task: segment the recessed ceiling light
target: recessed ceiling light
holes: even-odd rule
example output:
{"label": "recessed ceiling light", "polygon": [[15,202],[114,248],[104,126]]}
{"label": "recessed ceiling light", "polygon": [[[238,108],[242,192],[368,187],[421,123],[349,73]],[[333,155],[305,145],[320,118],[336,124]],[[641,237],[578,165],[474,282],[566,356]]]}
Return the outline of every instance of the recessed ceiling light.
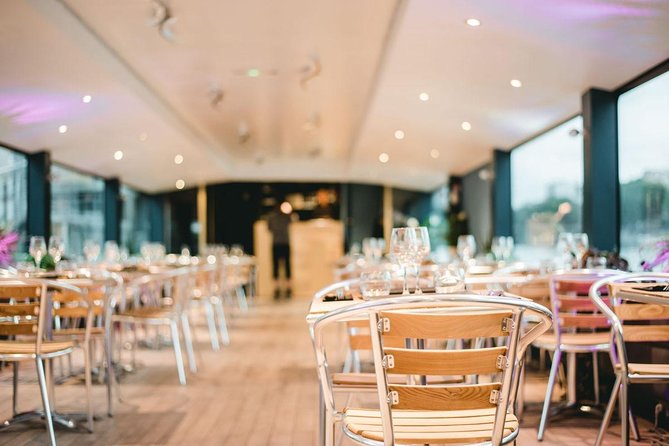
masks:
{"label": "recessed ceiling light", "polygon": [[148,134],[145,132],[141,132],[138,137],[140,141],[146,141],[148,138]]}
{"label": "recessed ceiling light", "polygon": [[384,152],[380,154],[378,158],[381,163],[387,163],[389,160],[389,155],[386,153]]}
{"label": "recessed ceiling light", "polygon": [[404,139],[405,135],[405,133],[401,130],[396,130],[394,134],[395,138],[399,140],[400,140]]}
{"label": "recessed ceiling light", "polygon": [[462,129],[466,131],[470,131],[472,127],[470,122],[464,121],[461,125]]}
{"label": "recessed ceiling light", "polygon": [[115,160],[122,160],[124,155],[123,151],[121,150],[117,150],[116,152],[115,150],[114,156],[113,154]]}
{"label": "recessed ceiling light", "polygon": [[423,92],[419,94],[419,99],[422,101],[428,101],[430,98],[429,94],[425,92]]}
{"label": "recessed ceiling light", "polygon": [[249,77],[256,78],[254,77],[259,77],[261,73],[260,69],[256,68],[251,68],[247,70],[246,75]]}
{"label": "recessed ceiling light", "polygon": [[432,149],[430,152],[430,156],[434,159],[435,159],[439,158],[440,154],[440,152],[436,149]]}
{"label": "recessed ceiling light", "polygon": [[481,25],[481,21],[475,18],[470,18],[466,20],[466,24],[471,27],[477,27]]}
{"label": "recessed ceiling light", "polygon": [[66,125],[60,125],[58,128],[58,132],[62,134],[66,133],[68,130],[68,126]]}
{"label": "recessed ceiling light", "polygon": [[182,164],[184,160],[184,157],[180,154],[176,154],[174,158],[174,163],[178,165]]}
{"label": "recessed ceiling light", "polygon": [[512,79],[510,82],[510,85],[516,88],[518,88],[522,87],[522,83],[520,80],[516,79]]}
{"label": "recessed ceiling light", "polygon": [[92,99],[92,96],[88,95],[84,95],[82,98],[82,102],[85,103],[90,103]]}
{"label": "recessed ceiling light", "polygon": [[184,188],[185,186],[185,181],[182,179],[178,179],[175,184],[176,188],[180,190]]}

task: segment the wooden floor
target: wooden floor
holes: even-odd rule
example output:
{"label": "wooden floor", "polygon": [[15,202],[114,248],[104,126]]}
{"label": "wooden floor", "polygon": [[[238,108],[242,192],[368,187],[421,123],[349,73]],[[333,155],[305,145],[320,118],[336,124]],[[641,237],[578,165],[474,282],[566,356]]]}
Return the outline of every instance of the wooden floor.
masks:
{"label": "wooden floor", "polygon": [[[304,299],[279,302],[259,299],[246,315],[236,312],[230,317],[232,344],[219,352],[212,352],[206,332],[200,327],[197,331],[199,372],[195,375],[189,375],[186,387],[178,384],[172,351],[168,347],[161,350],[140,350],[137,357],[139,364],[137,371],[124,377],[121,386],[123,402],[115,404],[114,418],[103,416],[105,408],[104,387],[99,385],[95,389],[96,412],[101,415],[93,434],[56,431],[59,445],[192,445],[196,446],[217,445],[315,445],[317,432],[318,392],[313,353],[304,318],[309,302]],[[553,423],[548,430],[543,445],[565,445],[576,446],[593,444],[599,419],[571,419]],[[536,441],[539,405],[545,388],[546,376],[534,374],[528,378],[528,405],[518,443],[522,445],[540,444]],[[46,433],[39,424],[13,427],[0,432],[0,445],[16,446],[46,444]],[[84,411],[84,386],[71,384],[56,387],[57,411]],[[39,396],[33,369],[27,366],[22,370],[22,384],[20,390],[20,409],[38,408]],[[0,374],[0,418],[11,415],[11,375],[5,371]],[[621,444],[613,428],[606,440],[607,445]],[[341,445],[351,445],[345,438]],[[649,429],[646,422],[641,430]]]}

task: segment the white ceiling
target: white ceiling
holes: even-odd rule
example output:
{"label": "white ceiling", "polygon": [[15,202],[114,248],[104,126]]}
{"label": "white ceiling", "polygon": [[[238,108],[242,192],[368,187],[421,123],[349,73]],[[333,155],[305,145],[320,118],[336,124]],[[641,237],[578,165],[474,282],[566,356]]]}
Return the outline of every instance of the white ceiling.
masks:
{"label": "white ceiling", "polygon": [[[185,179],[187,186],[214,181],[266,180],[375,182],[428,190],[442,184],[447,174],[461,174],[489,160],[492,148],[505,148],[579,111],[581,93],[590,87],[614,88],[669,57],[669,0],[563,0],[545,3],[534,0],[298,0],[270,1],[164,0],[175,20],[169,27],[174,37],[170,42],[151,23],[155,2],[148,0],[3,0],[0,6],[0,141],[28,151],[50,150],[55,160],[108,177],[115,176],[146,191],[172,190],[177,179]],[[475,29],[464,23],[472,16],[483,23]],[[250,68],[261,69],[259,78],[245,75]],[[222,99],[212,105],[215,88],[221,89]],[[521,79],[523,88],[510,87],[510,79]],[[398,128],[406,132],[403,141],[393,138]],[[377,159],[385,151],[391,160],[383,165]],[[183,154],[184,164],[174,165],[174,155]],[[462,121],[471,122],[472,131],[461,130]],[[112,155],[121,148],[124,158],[117,162]],[[80,100],[85,93],[94,97],[88,105]],[[420,92],[428,92],[430,101],[419,101]],[[61,124],[69,126],[66,134],[57,133]],[[440,152],[437,160],[430,156],[431,149]],[[240,127],[249,134],[240,139]],[[306,73],[317,71],[309,81]]]}

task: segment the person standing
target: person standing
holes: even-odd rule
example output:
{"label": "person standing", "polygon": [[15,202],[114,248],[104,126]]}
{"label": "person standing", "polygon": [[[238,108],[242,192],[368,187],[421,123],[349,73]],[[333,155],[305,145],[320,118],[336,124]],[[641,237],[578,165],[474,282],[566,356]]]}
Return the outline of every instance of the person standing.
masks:
{"label": "person standing", "polygon": [[[272,249],[273,267],[274,289],[274,299],[277,300],[281,297],[282,291],[286,298],[292,297],[292,290],[290,284],[291,273],[290,260],[289,225],[294,219],[294,215],[292,212],[292,206],[285,200],[268,215],[268,228],[272,235]],[[281,281],[279,276],[281,260],[284,264],[285,276],[285,282]]]}

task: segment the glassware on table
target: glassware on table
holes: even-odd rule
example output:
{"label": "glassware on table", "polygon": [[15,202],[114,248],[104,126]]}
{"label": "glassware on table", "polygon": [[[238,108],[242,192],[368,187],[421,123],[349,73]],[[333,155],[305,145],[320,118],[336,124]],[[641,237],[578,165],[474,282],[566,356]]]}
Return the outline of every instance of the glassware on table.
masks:
{"label": "glassware on table", "polygon": [[83,251],[85,259],[89,263],[95,263],[100,255],[100,245],[97,241],[91,240],[86,240],[84,244]]}
{"label": "glassware on table", "polygon": [[572,233],[559,233],[556,248],[557,252],[562,267],[569,269],[573,267],[574,253],[574,241]]}
{"label": "glassware on table", "polygon": [[367,300],[371,298],[390,295],[391,289],[391,276],[389,271],[373,271],[369,272],[363,272],[360,277],[360,289],[364,300]]}
{"label": "glassware on table", "polygon": [[453,264],[448,265],[441,265],[436,268],[434,272],[434,279],[435,293],[450,293],[464,291],[465,288],[464,283],[464,271],[459,267]]}
{"label": "glassware on table", "polygon": [[106,241],[104,245],[104,258],[107,263],[119,263],[121,256],[120,250],[118,245],[116,241]]}
{"label": "glassware on table", "polygon": [[33,236],[30,238],[29,253],[34,259],[37,271],[40,271],[41,262],[44,257],[47,253],[47,246],[45,240],[43,236]]}
{"label": "glassware on table", "polygon": [[238,244],[233,244],[230,249],[229,254],[230,256],[235,257],[241,257],[244,255],[244,251],[242,245]]}
{"label": "glassware on table", "polygon": [[413,233],[412,248],[412,260],[416,273],[416,283],[415,294],[423,294],[420,285],[420,269],[422,262],[430,253],[430,244],[429,233],[426,227],[415,227],[410,229]]}
{"label": "glassware on table", "polygon": [[58,236],[50,236],[48,246],[48,251],[49,255],[53,258],[54,262],[56,265],[61,261],[64,250],[64,245],[61,238]]}
{"label": "glassware on table", "polygon": [[390,252],[394,261],[402,267],[403,271],[403,295],[410,295],[408,286],[407,273],[408,268],[413,264],[413,244],[414,236],[411,228],[403,227],[393,228],[391,233]]}
{"label": "glassware on table", "polygon": [[373,256],[375,260],[380,260],[383,258],[383,254],[386,246],[386,242],[384,238],[376,238],[376,244],[374,247],[373,252]]}
{"label": "glassware on table", "polygon": [[505,244],[505,236],[496,236],[492,238],[491,245],[491,251],[494,257],[495,261],[499,261],[503,260],[504,256]]}
{"label": "glassware on table", "polygon": [[589,249],[589,241],[587,233],[574,233],[573,236],[573,252],[580,267]]}
{"label": "glassware on table", "polygon": [[365,258],[369,260],[370,259],[371,259],[373,255],[373,251],[372,242],[374,239],[370,237],[367,237],[363,239],[362,244],[362,252]]}
{"label": "glassware on table", "polygon": [[475,239],[473,235],[460,235],[457,240],[457,247],[456,247],[458,255],[464,263],[468,263],[472,259],[473,259],[476,253],[476,243]]}
{"label": "glassware on table", "polygon": [[512,236],[507,236],[503,239],[505,239],[505,243],[503,245],[503,249],[502,254],[503,260],[507,261],[511,259],[513,256],[513,252],[515,244],[514,239]]}

